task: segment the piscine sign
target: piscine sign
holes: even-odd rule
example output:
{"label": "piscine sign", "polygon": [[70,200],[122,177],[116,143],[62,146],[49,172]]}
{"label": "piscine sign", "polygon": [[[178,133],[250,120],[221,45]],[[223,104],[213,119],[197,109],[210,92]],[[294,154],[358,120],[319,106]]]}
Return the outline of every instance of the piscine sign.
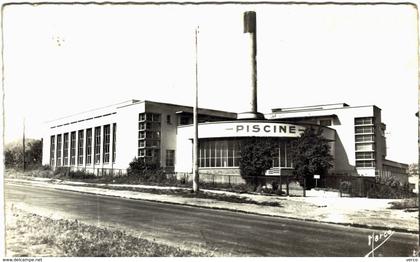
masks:
{"label": "piscine sign", "polygon": [[199,137],[202,138],[229,137],[253,137],[251,136],[260,137],[299,137],[305,128],[301,126],[290,124],[278,123],[256,122],[216,122],[214,123],[206,123],[199,126]]}
{"label": "piscine sign", "polygon": [[304,127],[299,127],[295,125],[285,124],[258,124],[253,123],[251,124],[237,124],[235,128],[237,134],[238,133],[260,133],[287,134],[295,134],[300,135],[300,133],[304,131]]}

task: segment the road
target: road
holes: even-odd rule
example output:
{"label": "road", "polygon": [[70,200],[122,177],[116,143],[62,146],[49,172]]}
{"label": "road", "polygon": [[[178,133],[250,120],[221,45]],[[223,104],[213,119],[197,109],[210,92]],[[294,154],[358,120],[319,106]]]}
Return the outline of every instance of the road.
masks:
{"label": "road", "polygon": [[[5,199],[7,203],[21,203],[31,206],[35,210],[48,210],[59,213],[70,219],[77,219],[82,222],[125,230],[133,234],[155,239],[162,242],[191,247],[201,247],[211,250],[216,250],[216,254],[240,256],[364,256],[372,249],[368,245],[368,236],[374,233],[380,234],[385,231],[326,224],[240,213],[228,211],[201,208],[146,201],[110,197],[22,185],[5,184]],[[418,245],[417,235],[404,233],[394,233],[384,244],[375,251],[375,256],[410,256]]]}

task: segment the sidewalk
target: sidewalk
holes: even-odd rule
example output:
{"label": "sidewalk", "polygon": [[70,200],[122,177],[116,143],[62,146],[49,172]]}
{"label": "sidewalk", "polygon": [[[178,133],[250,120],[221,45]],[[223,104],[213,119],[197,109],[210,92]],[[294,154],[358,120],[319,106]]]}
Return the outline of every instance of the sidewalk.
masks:
{"label": "sidewalk", "polygon": [[[163,190],[188,189],[177,187],[171,187],[140,185],[118,184],[95,184],[80,182],[63,181],[54,179],[38,178],[30,179],[5,179],[6,183],[30,184],[34,186],[53,188],[86,193],[127,198],[162,202],[210,208],[222,209],[242,212],[312,221],[337,224],[372,228],[377,229],[391,229],[396,231],[413,233],[418,232],[418,212],[406,212],[403,210],[389,209],[391,202],[401,201],[402,200],[388,199],[348,198],[318,197],[291,197],[258,195],[256,194],[243,194],[218,190],[210,190],[202,189],[202,191],[211,193],[238,196],[259,202],[278,202],[281,206],[264,206],[255,204],[235,203],[210,199],[185,197],[167,194],[156,194],[126,190],[119,190],[116,188],[150,189]],[[95,187],[95,185],[111,187],[117,189],[107,189]]]}

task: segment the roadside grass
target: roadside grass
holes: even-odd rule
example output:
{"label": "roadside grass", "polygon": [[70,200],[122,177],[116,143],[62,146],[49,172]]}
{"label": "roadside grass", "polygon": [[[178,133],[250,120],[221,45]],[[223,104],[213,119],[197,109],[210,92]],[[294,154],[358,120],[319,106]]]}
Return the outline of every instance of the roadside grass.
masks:
{"label": "roadside grass", "polygon": [[[233,203],[238,203],[255,204],[265,206],[281,207],[281,204],[275,201],[268,201],[258,202],[245,197],[236,196],[232,195],[218,194],[200,191],[197,194],[191,191],[192,186],[190,182],[183,182],[172,178],[162,179],[159,183],[152,181],[146,181],[141,178],[134,176],[97,176],[80,172],[71,173],[71,176],[60,173],[53,174],[52,170],[32,170],[25,172],[25,174],[18,170],[7,170],[6,177],[10,178],[39,177],[57,179],[68,181],[88,183],[85,185],[78,185],[81,186],[91,186],[101,188],[116,190],[124,190],[148,193],[157,194],[163,194],[194,198],[210,199],[223,201]],[[227,184],[200,183],[200,187],[203,189],[222,189],[226,191],[238,193],[252,193],[249,189],[250,185],[232,185],[228,186]],[[163,189],[143,188],[121,187],[114,187],[106,185],[97,185],[100,184],[115,184],[141,185],[164,186],[171,186],[178,187],[181,189]],[[268,194],[272,196],[277,194]]]}
{"label": "roadside grass", "polygon": [[186,250],[154,242],[127,234],[123,231],[113,230],[106,229],[84,224],[76,220],[67,220],[63,219],[55,220],[26,212],[16,208],[8,209],[9,213],[6,217],[6,242],[7,256],[35,256],[33,257],[43,256],[95,257],[173,257],[212,256],[213,254],[209,252],[198,252],[191,250]]}
{"label": "roadside grass", "polygon": [[196,198],[209,199],[223,201],[233,203],[237,203],[254,204],[263,206],[282,207],[281,203],[274,201],[257,201],[244,197],[232,195],[220,194],[208,192],[198,191],[200,192],[194,192],[190,189],[187,188],[183,189],[165,189],[143,188],[121,187],[115,187],[104,185],[97,185],[94,184],[90,185],[78,185],[81,186],[94,187],[107,189],[132,191],[146,193],[165,195],[172,195],[184,197],[189,198]]}
{"label": "roadside grass", "polygon": [[419,205],[418,198],[417,197],[413,198],[410,198],[404,199],[401,201],[390,202],[391,206],[390,209],[405,209],[405,210],[410,212],[411,211],[413,212],[418,210]]}

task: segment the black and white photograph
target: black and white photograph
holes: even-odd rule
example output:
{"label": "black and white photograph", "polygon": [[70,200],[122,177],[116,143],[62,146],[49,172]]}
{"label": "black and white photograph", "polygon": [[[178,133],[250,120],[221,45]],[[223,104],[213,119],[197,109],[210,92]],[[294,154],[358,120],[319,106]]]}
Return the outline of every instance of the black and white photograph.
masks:
{"label": "black and white photograph", "polygon": [[3,227],[0,254],[4,261],[37,261],[72,258],[87,261],[101,256],[118,260],[153,257],[210,258],[258,257],[269,258],[315,258],[360,260],[375,257],[399,258],[403,261],[418,261],[419,251],[419,70],[418,11],[416,3],[404,2],[115,2],[17,2],[2,3],[1,22],[2,44],[2,99],[3,185],[1,222]]}

